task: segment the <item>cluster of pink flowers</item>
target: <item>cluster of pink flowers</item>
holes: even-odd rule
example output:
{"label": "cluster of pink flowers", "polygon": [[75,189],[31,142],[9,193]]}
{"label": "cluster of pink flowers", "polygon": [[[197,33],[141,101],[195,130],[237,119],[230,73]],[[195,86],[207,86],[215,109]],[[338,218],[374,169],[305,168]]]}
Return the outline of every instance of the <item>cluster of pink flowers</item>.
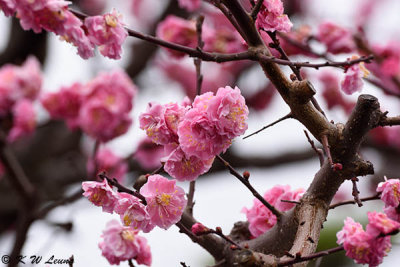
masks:
{"label": "cluster of pink flowers", "polygon": [[108,260],[110,264],[115,265],[119,265],[121,261],[125,261],[133,259],[139,264],[143,264],[149,266],[151,265],[152,259],[150,248],[147,243],[146,238],[138,235],[138,231],[136,231],[129,227],[122,226],[117,220],[112,220],[107,223],[106,228],[103,232],[102,236],[103,240],[99,243],[99,247],[102,251],[102,255]]}
{"label": "cluster of pink flowers", "polygon": [[381,192],[381,198],[384,203],[385,203],[385,207],[384,211],[390,219],[400,222],[400,212],[399,208],[400,202],[400,180],[398,179],[390,179],[383,182],[379,183],[377,188],[377,192]]}
{"label": "cluster of pink flowers", "polygon": [[209,92],[196,97],[191,107],[186,103],[180,105],[176,103],[170,103],[165,105],[161,105],[157,103],[150,103],[147,111],[139,116],[141,130],[142,129],[146,130],[147,135],[156,143],[164,146],[166,157],[162,160],[166,162],[164,166],[165,171],[175,178],[181,181],[191,181],[195,179],[200,175],[208,171],[212,164],[214,157],[218,154],[225,151],[231,144],[232,139],[244,133],[247,128],[246,120],[248,115],[248,110],[245,101],[238,88],[224,87],[226,88],[219,88],[216,94]]}
{"label": "cluster of pink flowers", "polygon": [[[196,22],[193,20],[187,20],[171,15],[159,24],[157,31],[157,36],[167,41],[193,48],[197,47],[198,43],[196,29]],[[202,28],[202,39],[204,42],[204,51],[231,53],[242,51],[245,47],[242,39],[238,33],[227,28],[221,27],[212,28],[205,23]],[[181,58],[186,54],[169,49],[166,50],[173,56],[177,58]]]}
{"label": "cluster of pink flowers", "polygon": [[62,0],[37,0],[33,1],[23,0],[19,1],[1,0],[0,6],[6,15],[10,16],[15,13],[20,20],[20,24],[24,30],[32,30],[37,33],[41,32],[43,29],[47,31],[52,32],[74,45],[78,48],[78,53],[82,58],[86,59],[93,56],[94,45],[98,45],[102,55],[115,59],[119,59],[121,52],[121,46],[128,34],[121,21],[121,17],[115,10],[102,16],[88,17],[83,22],[70,11],[68,9],[69,2]]}
{"label": "cluster of pink flowers", "polygon": [[83,182],[82,187],[84,191],[83,195],[89,199],[95,206],[101,206],[104,212],[119,214],[124,225],[130,227],[135,230],[141,230],[144,232],[149,232],[156,226],[166,229],[179,221],[186,206],[185,191],[180,187],[176,185],[176,180],[169,180],[160,175],[153,175],[148,177],[147,183],[142,186],[139,193],[146,198],[147,205],[142,204],[138,198],[129,194],[116,192],[109,185],[105,179],[103,182]]}
{"label": "cluster of pink flowers", "polygon": [[[275,215],[257,199],[254,199],[253,206],[248,210],[245,206],[241,211],[246,214],[247,219],[249,223],[249,228],[250,232],[254,237],[258,237],[270,229],[276,224],[277,220]],[[278,185],[265,192],[264,199],[280,211],[287,211],[293,208],[295,204],[291,203],[284,202],[280,201],[282,200],[298,201],[302,196],[304,192],[303,188],[292,191],[289,185],[284,186]]]}
{"label": "cluster of pink flowers", "polygon": [[261,28],[267,31],[272,31],[290,32],[290,30],[293,25],[286,14],[283,14],[284,10],[283,4],[281,0],[264,0],[261,8],[256,20],[256,24],[257,28]]}
{"label": "cluster of pink flowers", "polygon": [[101,142],[106,142],[125,133],[129,128],[132,122],[129,113],[132,108],[132,103],[137,90],[135,86],[125,72],[121,71],[115,71],[110,73],[102,73],[91,81],[84,85],[76,83],[69,87],[62,87],[60,91],[46,94],[42,99],[42,103],[53,119],[64,119],[71,129],[79,127],[86,133]]}
{"label": "cluster of pink flowers", "polygon": [[324,22],[319,25],[318,31],[316,37],[318,41],[322,43],[326,46],[327,52],[334,54],[346,53],[350,53],[354,51],[356,47],[353,38],[352,33],[348,30],[332,22]]}
{"label": "cluster of pink flowers", "polygon": [[37,99],[42,86],[42,74],[40,68],[40,64],[35,57],[29,57],[22,66],[6,65],[0,69],[0,117],[6,118],[11,117],[12,119],[12,127],[7,138],[9,142],[13,142],[24,136],[31,134],[34,130],[36,126],[36,113],[32,102]]}
{"label": "cluster of pink flowers", "polygon": [[[347,94],[349,95],[362,90],[363,84],[362,78],[364,78],[368,76],[369,75],[369,71],[364,67],[364,63],[362,62],[360,63],[351,65],[351,66],[345,69],[345,77],[343,81],[342,79],[341,85],[342,91]],[[354,56],[350,59],[356,59],[359,57],[355,56]]]}
{"label": "cluster of pink flowers", "polygon": [[92,172],[94,172],[96,167],[99,172],[106,172],[110,177],[115,178],[121,183],[125,177],[126,173],[127,173],[128,167],[127,163],[121,158],[113,153],[110,149],[106,148],[101,148],[96,154],[95,159],[92,158],[88,160],[87,165],[87,169],[88,173],[96,175],[97,174]]}
{"label": "cluster of pink flowers", "polygon": [[347,256],[355,260],[356,263],[363,264],[368,264],[372,267],[377,266],[382,262],[383,258],[391,250],[390,236],[381,236],[390,234],[400,229],[400,223],[392,220],[387,217],[386,214],[373,212],[369,212],[368,217],[369,223],[364,231],[361,224],[357,223],[351,218],[349,217],[345,220],[343,229],[337,233],[337,244],[343,244]]}

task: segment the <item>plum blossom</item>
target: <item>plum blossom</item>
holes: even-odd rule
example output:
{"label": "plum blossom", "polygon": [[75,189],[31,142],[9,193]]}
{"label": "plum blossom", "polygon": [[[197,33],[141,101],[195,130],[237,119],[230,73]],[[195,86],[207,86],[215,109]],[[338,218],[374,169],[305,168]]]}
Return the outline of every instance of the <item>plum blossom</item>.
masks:
{"label": "plum blossom", "polygon": [[184,190],[180,187],[175,185],[177,181],[173,180],[169,180],[160,175],[151,175],[148,178],[148,182],[141,187],[140,192],[146,199],[147,203],[146,209],[150,216],[152,224],[156,225],[164,229],[168,229],[172,225],[179,221],[186,206],[187,202]]}
{"label": "plum blossom", "polygon": [[199,176],[207,172],[211,167],[215,157],[205,160],[203,160],[195,156],[187,156],[177,144],[170,144],[165,146],[166,156],[161,161],[165,161],[164,170],[173,177],[179,181],[193,181]]}
{"label": "plum blossom", "polygon": [[197,223],[193,224],[191,229],[192,233],[196,235],[196,236],[201,235],[209,231],[209,228],[208,228],[202,224],[200,223]]}
{"label": "plum blossom", "polygon": [[113,153],[110,149],[103,148],[98,151],[96,155],[95,160],[92,159],[88,160],[87,169],[89,173],[93,173],[96,165],[97,170],[106,172],[110,177],[115,178],[120,182],[123,181],[128,169],[127,163],[121,158]]}
{"label": "plum blossom", "polygon": [[151,231],[154,227],[150,220],[150,216],[146,210],[145,206],[140,202],[138,198],[126,193],[118,193],[118,201],[115,207],[114,211],[119,214],[122,222],[124,226],[129,226],[136,230],[141,230],[146,233]]}
{"label": "plum blossom", "polygon": [[164,149],[162,145],[159,145],[153,142],[150,138],[146,137],[140,141],[136,150],[134,157],[143,168],[147,170],[151,170],[161,166],[161,159],[164,155]]}
{"label": "plum blossom", "polygon": [[171,103],[164,105],[155,102],[151,102],[148,106],[147,111],[139,116],[140,126],[141,129],[146,130],[146,134],[151,140],[157,144],[164,145],[169,144],[167,143],[177,142],[178,138],[177,133],[178,124],[183,116],[186,110],[184,107],[175,103]]}
{"label": "plum blossom", "polygon": [[400,180],[398,179],[390,179],[388,180],[384,179],[387,181],[379,183],[376,191],[381,193],[381,198],[384,203],[385,203],[385,207],[393,207],[397,208],[399,206],[400,202]]}
{"label": "plum blossom", "polygon": [[390,236],[379,236],[382,234],[388,234],[399,229],[400,227],[400,223],[399,223],[388,218],[385,214],[374,212],[369,212],[368,215],[369,222],[366,228],[368,230],[364,231],[361,225],[349,217],[345,220],[343,229],[337,233],[337,244],[343,244],[347,256],[353,259],[356,263],[363,264],[369,264],[369,266],[378,266],[382,261],[384,256],[386,256],[391,247]]}
{"label": "plum blossom", "polygon": [[[241,211],[246,214],[247,219],[249,222],[249,229],[251,234],[255,237],[257,237],[267,231],[275,225],[277,221],[276,216],[266,207],[257,199],[254,199],[253,206],[248,210],[245,206]],[[263,198],[276,208],[281,211],[285,211],[289,210],[294,207],[295,204],[291,203],[283,202],[280,200],[287,200],[298,201],[301,197],[304,191],[303,189],[298,189],[292,192],[289,185],[284,186],[278,185],[265,192]]]}
{"label": "plum blossom", "polygon": [[283,14],[284,10],[282,0],[264,0],[259,13],[257,17],[256,22],[257,28],[262,28],[267,31],[272,31],[290,32],[290,30],[293,25],[286,14]]}
{"label": "plum blossom", "polygon": [[45,0],[33,1],[23,0],[17,2],[16,8],[17,16],[20,20],[20,24],[24,30],[28,30],[32,29],[35,33],[39,33],[43,29],[54,33],[59,36],[64,40],[73,44],[78,48],[78,53],[82,58],[86,59],[93,56],[94,45],[90,41],[86,35],[82,27],[82,22],[72,13],[68,9],[69,2],[62,0],[49,1]]}
{"label": "plum blossom", "polygon": [[12,16],[15,12],[15,4],[13,0],[0,0],[0,10],[2,10],[4,12],[5,16]]}
{"label": "plum blossom", "polygon": [[117,193],[112,190],[112,189],[105,178],[102,182],[82,182],[82,188],[84,191],[83,196],[87,197],[93,204],[97,206],[101,206],[104,212],[113,213],[115,206],[118,201],[118,197]]}
{"label": "plum blossom", "polygon": [[[341,87],[343,92],[349,95],[362,90],[363,84],[362,78],[364,78],[368,76],[369,75],[369,71],[364,67],[364,63],[362,62],[358,64],[354,64],[345,70],[345,76],[344,80],[341,81]],[[350,59],[356,59],[359,57],[355,56],[354,56]]]}
{"label": "plum blossom", "polygon": [[316,36],[317,40],[326,45],[327,51],[333,54],[348,53],[353,52],[356,48],[355,44],[353,40],[352,33],[348,30],[332,22],[322,22],[318,28],[318,32]]}
{"label": "plum blossom", "polygon": [[79,127],[79,120],[78,120],[80,109],[82,105],[84,98],[84,86],[80,83],[75,83],[70,86],[65,86],[61,87],[59,91],[55,92],[51,92],[44,95],[41,99],[41,103],[49,113],[52,119],[64,119],[70,129],[74,129]]}
{"label": "plum blossom", "polygon": [[219,88],[215,96],[209,92],[196,97],[193,103],[193,108],[187,112],[179,124],[178,129],[179,142],[182,149],[188,156],[196,156],[201,159],[206,160],[226,150],[231,144],[232,139],[237,136],[243,134],[247,127],[246,118],[247,120],[248,110],[244,98],[241,96],[239,88],[233,89],[229,87]]}
{"label": "plum blossom", "polygon": [[[197,46],[197,35],[196,30],[195,21],[186,20],[172,15],[169,15],[166,19],[159,24],[157,28],[157,36],[162,39],[167,41],[194,48]],[[176,51],[169,49],[166,50],[173,56],[177,58],[182,58],[185,54],[181,52]]]}
{"label": "plum blossom", "polygon": [[131,111],[133,99],[135,97],[137,89],[124,71],[114,71],[110,73],[102,73],[86,85],[88,92],[79,113],[79,125],[87,134],[102,142],[106,142],[125,133],[129,128],[132,122],[129,113]]}
{"label": "plum blossom", "polygon": [[24,136],[31,134],[34,130],[36,126],[36,113],[34,109],[33,104],[30,100],[23,99],[19,101],[14,105],[13,110],[13,125],[11,129],[7,138],[7,142],[13,142],[19,139]]}
{"label": "plum blossom", "polygon": [[40,68],[40,64],[36,58],[32,56],[29,56],[22,66],[16,66],[9,64],[3,66],[0,70],[0,114],[5,114],[11,111],[12,106],[19,100],[24,98],[32,101],[36,99],[42,87],[42,74]]}
{"label": "plum blossom", "polygon": [[151,255],[150,248],[147,244],[147,241],[144,237],[138,236],[138,231],[131,229],[133,228],[121,226],[119,222],[115,220],[113,220],[107,223],[106,228],[103,232],[102,236],[103,240],[99,243],[99,247],[102,251],[102,255],[108,260],[110,264],[114,265],[118,265],[122,261],[126,261],[131,259],[135,259],[138,264],[144,264],[150,267],[151,263]]}
{"label": "plum blossom", "polygon": [[114,59],[120,59],[121,57],[122,48],[121,47],[123,43],[128,35],[128,33],[124,26],[122,22],[122,15],[118,13],[114,8],[111,13],[108,13],[101,16],[95,16],[86,18],[84,22],[88,33],[88,37],[90,41],[94,44],[98,46],[100,53],[104,56]]}

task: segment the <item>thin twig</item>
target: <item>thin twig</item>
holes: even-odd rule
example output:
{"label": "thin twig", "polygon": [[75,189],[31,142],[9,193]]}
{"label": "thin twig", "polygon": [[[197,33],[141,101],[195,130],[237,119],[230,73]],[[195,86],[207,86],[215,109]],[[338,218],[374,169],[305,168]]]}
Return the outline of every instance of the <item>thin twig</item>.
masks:
{"label": "thin twig", "polygon": [[320,164],[320,166],[322,166],[324,162],[324,155],[322,149],[316,147],[314,143],[314,141],[312,141],[307,131],[305,129],[304,132],[308,141],[310,144],[312,148],[317,154],[319,158]]}
{"label": "thin twig", "polygon": [[128,262],[129,267],[135,267],[135,265],[133,263],[132,259],[129,259]]}
{"label": "thin twig", "polygon": [[255,21],[256,21],[258,14],[260,11],[263,4],[264,0],[258,0],[256,4],[253,8],[251,12],[251,16],[254,22]]}
{"label": "thin twig", "polygon": [[330,150],[330,144],[329,146],[327,135],[322,135],[321,140],[324,150],[326,154],[331,167],[333,168],[334,163],[333,162]]}
{"label": "thin twig", "polygon": [[255,132],[252,133],[242,138],[245,139],[246,139],[252,136],[257,134],[262,131],[280,122],[290,118],[293,118],[292,114],[290,113],[286,115],[271,123],[263,127]]}
{"label": "thin twig", "polygon": [[74,257],[72,254],[68,261],[69,267],[73,267],[74,263]]}
{"label": "thin twig", "polygon": [[261,196],[254,188],[249,182],[247,179],[246,179],[241,175],[225,160],[219,155],[215,156],[219,159],[230,172],[231,174],[237,178],[250,190],[254,197],[255,197],[266,207],[276,216],[279,221],[281,219],[282,213],[278,210]]}
{"label": "thin twig", "polygon": [[147,205],[147,202],[144,196],[140,194],[140,193],[127,188],[119,183],[115,178],[112,179],[106,176],[106,175],[104,172],[97,175],[102,179],[106,179],[109,184],[117,188],[118,192],[122,192],[130,194],[140,199],[144,205]]}
{"label": "thin twig", "polygon": [[281,200],[281,202],[289,203],[296,204],[297,205],[302,203],[298,201],[288,200]]}
{"label": "thin twig", "polygon": [[360,180],[356,177],[354,177],[351,179],[352,183],[352,194],[354,198],[354,200],[357,204],[359,207],[363,206],[362,202],[359,197],[359,194],[360,192],[357,187],[357,182]]}
{"label": "thin twig", "polygon": [[[334,204],[329,207],[329,209],[333,209],[340,206],[344,205],[353,204],[357,204],[355,200],[347,200],[349,201],[345,201]],[[380,198],[380,193],[378,193],[374,195],[369,197],[361,198],[360,199],[361,202],[364,202],[374,200],[379,200]]]}
{"label": "thin twig", "polygon": [[385,115],[381,120],[379,124],[381,126],[399,126],[400,124],[400,116],[392,117],[386,117],[386,113]]}
{"label": "thin twig", "polygon": [[215,230],[210,228],[207,228],[208,230],[202,232],[196,235],[198,236],[210,234],[215,234],[219,236],[225,240],[226,241],[234,246],[233,249],[243,249],[239,244],[234,241],[229,237],[223,234],[222,229],[219,227],[218,226]]}
{"label": "thin twig", "polygon": [[[196,78],[197,76],[196,83],[196,95],[200,95],[201,93],[201,89],[203,78],[202,74],[201,73],[201,66],[202,60],[199,58],[195,58],[194,61],[195,66],[196,70]],[[202,50],[204,46],[204,43],[202,39],[202,27],[204,20],[204,16],[200,16],[197,18],[196,25],[197,38],[198,48],[200,50]]]}
{"label": "thin twig", "polygon": [[284,261],[279,262],[277,266],[290,266],[296,263],[307,261],[321,257],[334,253],[344,250],[344,249],[343,245],[340,245],[340,246],[322,251],[311,254],[307,256],[301,257],[295,257],[295,258],[290,260]]}

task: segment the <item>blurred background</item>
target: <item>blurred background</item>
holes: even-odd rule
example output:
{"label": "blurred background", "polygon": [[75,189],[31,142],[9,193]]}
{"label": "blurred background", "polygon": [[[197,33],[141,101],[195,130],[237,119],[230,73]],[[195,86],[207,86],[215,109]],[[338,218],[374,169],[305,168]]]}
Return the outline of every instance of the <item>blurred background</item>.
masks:
{"label": "blurred background", "polygon": [[[145,134],[138,126],[138,115],[145,110],[149,100],[164,103],[181,101],[186,94],[193,97],[195,88],[195,70],[192,58],[174,59],[165,50],[133,38],[127,38],[121,60],[110,60],[98,55],[86,61],[76,55],[76,48],[49,33],[35,34],[31,31],[23,31],[15,18],[7,18],[0,12],[0,67],[6,64],[20,64],[31,54],[35,55],[42,64],[44,79],[42,93],[56,91],[62,86],[78,82],[87,82],[100,72],[124,68],[139,89],[132,113],[134,122],[128,133],[104,145],[120,157],[128,157],[129,171],[125,178],[125,184],[131,186],[139,175],[155,170],[157,166],[150,168],[131,155],[138,151]],[[86,163],[94,145],[93,140],[78,131],[70,131],[62,121],[50,120],[45,109],[38,102],[36,108],[39,115],[39,124],[33,135],[11,145],[31,181],[40,189],[41,206],[74,193],[87,178]],[[293,120],[287,120],[248,139],[236,138],[224,158],[240,171],[249,170],[251,183],[261,193],[278,184],[289,184],[293,189],[301,187],[306,189],[319,167],[318,157],[311,148],[303,132],[304,126]],[[92,205],[85,199],[79,199],[70,204],[53,209],[43,220],[36,221],[29,231],[22,255],[39,255],[45,258],[67,259],[74,254],[75,266],[110,266],[98,248],[101,233],[108,221],[118,219],[118,215],[111,215]],[[284,0],[286,12],[297,29],[308,24],[311,33],[315,33],[319,24],[324,21],[332,21],[356,33],[362,29],[371,44],[385,44],[390,41],[400,42],[400,15],[400,0],[377,1],[368,15],[360,13],[368,0],[349,1],[343,0]],[[256,64],[246,62],[221,64],[203,62],[202,71],[204,75],[203,92],[227,85],[240,87],[250,108],[249,125],[246,135],[287,114],[289,110]],[[196,186],[194,214],[195,218],[209,227],[221,226],[224,233],[228,233],[235,222],[246,220],[245,215],[241,211],[243,207],[251,207],[253,200],[252,194],[216,161],[211,170],[197,180]],[[190,14],[179,7],[177,1],[147,1],[133,0],[117,1],[95,0],[73,1],[73,8],[92,14],[107,12],[113,7],[121,12],[127,25],[134,29],[154,35],[157,24],[170,14],[185,18],[195,18],[197,14]],[[174,226],[167,231],[157,228],[150,233],[144,235],[148,240],[153,256],[153,266],[178,266],[181,261],[192,267],[212,265],[214,261],[203,249],[193,243]],[[369,135],[362,149],[362,154],[375,165],[375,176],[360,177],[359,189],[361,197],[372,196],[377,184],[385,175],[390,178],[400,177],[400,142],[392,138],[400,137],[400,131],[393,130],[389,133],[381,130]],[[13,244],[18,208],[17,196],[4,177],[0,179],[0,255],[9,254]],[[349,206],[339,207],[331,211],[322,233],[319,248],[324,249],[336,246],[336,232],[342,228],[344,219],[349,215],[364,225],[367,221],[366,211],[382,211],[383,205],[378,201],[365,203],[363,207]],[[349,96],[338,93],[350,107],[346,110],[343,105],[329,107],[329,99],[326,95],[326,85],[320,79],[321,72],[328,71],[340,79],[344,75],[342,69],[306,70],[303,74],[312,81],[317,91],[317,99],[327,114],[328,118],[336,122],[345,122],[352,105],[360,93]],[[382,108],[392,115],[400,114],[399,97],[386,94],[379,88],[365,82],[362,93],[369,93],[379,98]],[[343,252],[322,259],[319,266],[355,266],[352,260],[346,259]],[[400,250],[398,237],[392,237],[392,250],[381,266],[397,266]],[[352,199],[350,181],[343,184],[334,202]],[[291,59],[300,60],[324,61],[293,53]],[[310,39],[310,45],[316,51],[324,53],[324,47]],[[338,61],[347,59],[352,54],[341,54],[330,57]],[[205,6],[206,22],[215,11]],[[188,190],[188,183],[177,183],[184,188]],[[233,30],[227,26],[228,32]]]}

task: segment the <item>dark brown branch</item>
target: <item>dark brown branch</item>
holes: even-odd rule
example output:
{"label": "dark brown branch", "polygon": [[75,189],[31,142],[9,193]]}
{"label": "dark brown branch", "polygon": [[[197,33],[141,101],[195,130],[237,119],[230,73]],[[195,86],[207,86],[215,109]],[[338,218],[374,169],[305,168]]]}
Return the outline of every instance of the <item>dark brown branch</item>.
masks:
{"label": "dark brown branch", "polygon": [[399,126],[400,124],[400,116],[392,117],[386,117],[386,113],[385,115],[381,120],[379,123],[380,126]]}
{"label": "dark brown branch", "polygon": [[301,257],[302,256],[293,258],[295,259],[280,262],[279,261],[278,266],[290,266],[294,264],[302,262],[307,261],[321,257],[334,253],[344,250],[343,245],[342,245],[340,246],[322,251],[311,254],[307,256]]}
{"label": "dark brown branch", "polygon": [[320,164],[320,166],[322,166],[324,162],[324,156],[323,151],[319,148],[316,147],[314,143],[314,140],[313,142],[305,129],[304,132],[308,141],[310,144],[313,150],[315,151],[319,158]]}
{"label": "dark brown branch", "polygon": [[[201,73],[201,64],[202,62],[200,58],[195,58],[194,61],[195,66],[196,70],[196,78],[197,76],[196,83],[196,95],[200,95],[201,93],[201,89],[202,85],[203,77]],[[199,50],[202,50],[204,46],[204,42],[202,40],[202,25],[204,21],[204,16],[200,16],[197,18],[196,25],[197,41]]]}
{"label": "dark brown branch", "polygon": [[40,210],[36,213],[35,218],[40,219],[38,218],[43,218],[51,211],[56,208],[60,206],[69,204],[81,198],[82,196],[83,191],[84,190],[80,189],[71,195],[60,199],[49,204]]}
{"label": "dark brown branch", "polygon": [[323,135],[321,138],[321,140],[323,147],[328,159],[329,163],[333,169],[334,162],[333,164],[333,161],[331,154],[330,147],[330,146],[328,142],[328,139],[326,135]]}
{"label": "dark brown branch", "polygon": [[219,227],[218,226],[215,230],[210,228],[207,228],[207,230],[203,232],[196,235],[197,236],[201,236],[210,234],[214,234],[219,236],[229,243],[233,245],[235,247],[230,247],[233,249],[243,249],[241,246],[234,241],[228,236],[227,236],[222,233],[222,229]]}
{"label": "dark brown branch", "polygon": [[[329,209],[333,209],[340,206],[352,204],[357,204],[355,200],[347,200],[349,201],[345,201],[334,204],[329,207]],[[363,202],[374,200],[379,200],[380,198],[380,193],[377,194],[369,197],[361,198],[360,197],[360,201]]]}
{"label": "dark brown branch", "polygon": [[219,155],[215,156],[221,161],[230,172],[230,173],[241,181],[250,191],[253,195],[255,197],[266,207],[276,216],[278,220],[279,220],[282,215],[282,213],[278,210],[261,196],[254,188],[249,182],[247,179],[246,179],[240,174],[226,161]]}
{"label": "dark brown branch", "polygon": [[290,118],[293,118],[292,114],[290,113],[286,115],[271,123],[263,127],[255,132],[252,133],[242,138],[245,139],[246,139],[261,132],[262,131],[280,122]]}

